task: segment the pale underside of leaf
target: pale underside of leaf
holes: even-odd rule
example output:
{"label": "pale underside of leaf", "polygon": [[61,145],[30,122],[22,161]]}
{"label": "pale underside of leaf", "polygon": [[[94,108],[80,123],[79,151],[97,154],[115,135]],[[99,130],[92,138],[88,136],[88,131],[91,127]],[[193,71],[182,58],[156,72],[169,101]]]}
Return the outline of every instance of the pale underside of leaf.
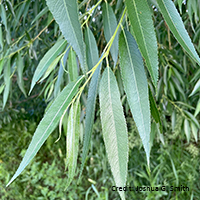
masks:
{"label": "pale underside of leaf", "polygon": [[[99,93],[100,97],[100,102],[101,120],[103,132],[103,136],[107,154],[111,169],[115,182],[116,186],[121,186],[121,187],[125,186],[127,175],[128,151],[128,142],[127,129],[124,115],[123,110],[120,99],[120,95],[116,80],[114,75],[108,66],[104,72],[101,79],[100,84],[100,89]],[[122,199],[126,199],[123,191],[118,191]]]}
{"label": "pale underside of leaf", "polygon": [[122,31],[120,35],[119,47],[120,57],[120,65],[123,83],[124,87],[132,114],[140,135],[146,153],[148,166],[149,165],[150,149],[150,112],[148,92],[148,87],[147,80],[143,64],[143,60],[133,36],[127,31]]}
{"label": "pale underside of leaf", "polygon": [[125,0],[131,24],[133,28],[134,35],[138,45],[143,57],[144,57],[146,64],[151,76],[153,82],[155,86],[156,88],[157,86],[158,74],[158,56],[157,43],[156,36],[153,24],[151,13],[149,9],[149,7],[146,1],[147,0]]}
{"label": "pale underside of leaf", "polygon": [[197,53],[185,28],[182,20],[174,4],[171,0],[157,0],[158,5],[161,12],[165,20],[171,31],[174,35],[177,40],[180,44],[193,59],[200,65],[200,59]]}
{"label": "pale underside of leaf", "polygon": [[67,140],[67,156],[66,161],[67,159],[68,175],[68,179],[66,187],[67,188],[70,184],[74,177],[77,164],[78,150],[79,141],[80,129],[80,105],[78,100],[75,104],[72,104],[68,120]]}
{"label": "pale underside of leaf", "polygon": [[31,142],[21,163],[14,175],[11,179],[7,185],[7,186],[18,176],[19,176],[24,169],[30,162],[34,157],[42,145],[58,124],[61,116],[70,103],[73,97],[77,92],[78,88],[81,83],[83,79],[83,76],[80,78],[75,82],[72,82],[67,85],[58,96],[54,101],[43,118],[40,122],[35,132]]}
{"label": "pale underside of leaf", "polygon": [[87,69],[86,63],[85,46],[83,39],[80,22],[79,23],[78,14],[77,1],[75,0],[56,0],[58,1],[52,0],[47,0],[47,4],[49,8],[49,9],[53,15],[61,30],[63,35],[68,42],[72,46],[79,58],[83,72],[86,73]]}

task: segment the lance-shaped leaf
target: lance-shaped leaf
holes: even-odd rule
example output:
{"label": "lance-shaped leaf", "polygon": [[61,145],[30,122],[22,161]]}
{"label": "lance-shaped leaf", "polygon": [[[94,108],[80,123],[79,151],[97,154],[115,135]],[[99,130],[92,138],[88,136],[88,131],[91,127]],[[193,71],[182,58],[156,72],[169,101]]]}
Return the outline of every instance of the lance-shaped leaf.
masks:
{"label": "lance-shaped leaf", "polygon": [[12,83],[10,78],[11,72],[11,68],[10,64],[11,66],[10,62],[11,62],[9,58],[8,60],[4,66],[4,80],[5,86],[3,96],[3,108],[4,108],[8,99],[10,88],[10,84]]}
{"label": "lance-shaped leaf", "polygon": [[149,9],[149,7],[146,0],[125,0],[131,24],[132,25],[135,38],[141,52],[141,53],[145,60],[146,64],[151,76],[153,82],[155,86],[157,85],[158,75],[158,59],[157,42],[153,24],[151,13]]}
{"label": "lance-shaped leaf", "polygon": [[87,27],[85,31],[85,36],[86,50],[87,62],[89,70],[91,70],[95,65],[96,63],[97,65],[98,59],[98,51],[96,42],[93,34],[89,27]]}
{"label": "lance-shaped leaf", "polygon": [[[110,5],[106,2],[103,6],[103,19],[104,33],[106,41],[109,42],[114,33],[116,28],[117,28],[117,23],[115,15]],[[116,65],[118,58],[118,33],[117,33],[111,47],[110,51],[114,62],[114,66]]]}
{"label": "lance-shaped leaf", "polygon": [[149,94],[150,108],[152,117],[153,117],[157,124],[158,122],[159,124],[159,128],[161,133],[163,132],[162,125],[159,112],[157,108],[156,103],[155,101],[152,93],[150,87],[149,88]]}
{"label": "lance-shaped leaf", "polygon": [[120,65],[123,83],[124,87],[127,97],[130,108],[139,133],[146,153],[147,162],[149,166],[150,148],[150,111],[148,93],[148,86],[144,68],[143,63],[142,57],[138,49],[138,47],[133,36],[127,31],[122,31],[120,35],[119,44],[120,61]]}
{"label": "lance-shaped leaf", "polygon": [[17,71],[18,73],[17,82],[20,89],[23,93],[25,96],[25,97],[27,96],[25,90],[24,86],[23,73],[24,65],[23,60],[20,54],[18,54],[17,61]]}
{"label": "lance-shaped leaf", "polygon": [[49,9],[53,15],[61,30],[63,35],[71,46],[72,46],[79,58],[83,72],[86,73],[87,69],[86,65],[85,46],[83,39],[80,22],[79,21],[78,16],[78,12],[77,1],[75,0],[56,0],[58,1],[52,0],[47,0],[47,4],[49,8]]}
{"label": "lance-shaped leaf", "polygon": [[74,177],[77,164],[78,150],[79,141],[80,129],[80,105],[78,100],[75,104],[72,104],[70,111],[68,120],[67,139],[67,158],[66,156],[68,171],[68,181],[66,187],[68,187],[73,179]]}
{"label": "lance-shaped leaf", "polygon": [[66,52],[62,59],[60,61],[60,65],[58,73],[58,76],[55,84],[54,93],[54,97],[56,97],[60,92],[61,84],[63,80],[64,69],[66,64],[69,52],[69,44],[66,49]]}
{"label": "lance-shaped leaf", "polygon": [[[100,84],[100,89],[99,93],[100,97],[100,103],[101,119],[103,134],[104,141],[108,158],[111,168],[112,173],[114,177],[115,183],[117,187],[124,187],[126,183],[127,174],[128,152],[128,140],[127,129],[124,115],[123,110],[120,99],[120,95],[116,79],[113,73],[109,67],[107,67],[104,72],[101,79]],[[124,191],[119,191],[118,189],[120,195],[122,199],[125,199]]]}
{"label": "lance-shaped leaf", "polygon": [[[94,117],[96,101],[100,76],[101,67],[101,63],[100,63],[93,75],[89,86],[88,97],[87,99],[86,114],[85,126],[84,135],[83,151],[82,156],[82,162],[81,169],[79,177],[81,176],[82,172],[89,149],[92,132],[93,125],[94,121]],[[96,62],[94,59],[94,63]]]}
{"label": "lance-shaped leaf", "polygon": [[11,179],[7,185],[7,186],[18,176],[19,176],[24,169],[30,162],[34,157],[40,148],[58,124],[61,117],[65,109],[67,108],[75,94],[76,94],[81,83],[83,79],[83,76],[76,81],[77,82],[72,82],[67,85],[57,97],[47,111],[43,118],[40,122],[35,132],[31,142],[21,163],[14,175]]}
{"label": "lance-shaped leaf", "polygon": [[77,79],[78,75],[78,71],[77,64],[76,55],[74,51],[73,51],[71,47],[68,57],[68,69],[70,81],[73,81]]}
{"label": "lance-shaped leaf", "polygon": [[189,97],[193,95],[200,90],[200,78],[195,85],[190,95],[189,96]]}
{"label": "lance-shaped leaf", "polygon": [[53,61],[55,60],[58,55],[66,46],[67,41],[64,39],[62,39],[56,42],[56,43],[44,56],[37,67],[32,80],[31,84],[31,88],[29,92],[29,95],[37,81],[39,80],[48,68]]}
{"label": "lance-shaped leaf", "polygon": [[180,44],[193,59],[200,65],[200,59],[197,53],[185,28],[182,20],[174,4],[171,0],[157,0],[158,5],[161,12],[165,20],[171,31],[177,40]]}

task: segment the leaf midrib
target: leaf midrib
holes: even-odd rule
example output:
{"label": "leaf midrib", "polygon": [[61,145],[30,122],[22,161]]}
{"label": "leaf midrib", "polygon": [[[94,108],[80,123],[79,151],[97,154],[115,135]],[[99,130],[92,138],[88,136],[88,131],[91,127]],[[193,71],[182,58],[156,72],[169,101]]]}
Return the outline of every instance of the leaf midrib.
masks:
{"label": "leaf midrib", "polygon": [[[164,2],[162,1],[164,0],[160,0],[163,2],[163,5],[168,15],[168,16],[171,20],[171,21],[179,35],[182,41],[187,47],[189,50],[190,52],[190,48],[187,44],[186,42],[185,44],[185,40],[181,37],[183,36],[181,35],[179,30],[178,30],[171,17],[170,13],[169,13],[167,8]],[[196,57],[192,51],[191,52],[195,59],[196,61]]]}
{"label": "leaf midrib", "polygon": [[[72,92],[76,86],[79,82],[80,82],[81,78],[72,88],[66,99],[64,101],[58,110],[53,118],[49,124],[47,128],[44,132],[41,137],[38,141],[33,149],[30,154],[31,156],[35,150],[40,142],[42,140],[49,128],[52,124],[52,123],[57,116],[63,106],[68,99],[69,97],[72,93]],[[42,124],[42,122],[44,118],[43,118],[41,122]],[[29,158],[26,162],[30,160]]]}
{"label": "leaf midrib", "polygon": [[[69,20],[70,25],[72,28],[73,34],[76,35],[75,39],[77,44],[78,44],[78,47],[81,53],[81,57],[83,56],[83,53],[79,43],[77,39],[77,36],[75,31],[72,24],[71,19],[69,15],[69,12],[67,8],[66,2],[63,0],[64,5],[67,12],[66,13],[67,16]],[[80,58],[81,60],[85,58],[81,58]],[[85,66],[82,67],[85,69]]]}
{"label": "leaf midrib", "polygon": [[140,17],[139,19],[138,11],[135,1],[133,0],[133,5],[136,11],[135,14],[136,12],[136,17],[139,24],[142,36],[142,38],[143,38],[145,42],[144,41],[144,46],[147,53],[147,57],[148,61],[150,64],[150,69],[153,77],[154,75],[154,74],[152,70],[151,60],[149,59],[150,55],[146,44],[146,39],[145,39],[143,31],[142,26],[140,22]]}
{"label": "leaf midrib", "polygon": [[[111,92],[110,82],[109,67],[108,70],[108,87],[109,95],[110,105],[112,105],[111,108],[112,116],[112,120],[114,125],[116,138],[117,148],[117,155],[118,153],[117,159],[118,162],[117,163],[119,164],[119,159],[118,158],[120,157],[119,154],[118,145],[118,141],[116,131],[117,133],[116,129],[113,111],[113,106]],[[121,172],[120,168],[121,169],[120,165],[118,165],[119,172]],[[120,174],[120,183],[122,181],[121,177],[121,173]]]}
{"label": "leaf midrib", "polygon": [[[142,112],[140,101],[139,91],[137,85],[135,73],[133,73],[135,85],[136,87],[137,94],[139,105],[140,112],[142,115],[142,122],[144,129],[145,127],[144,122],[143,117],[144,119],[144,116]],[[132,71],[134,71],[133,62],[132,62],[130,50],[128,44],[127,38],[124,32],[125,40],[126,44],[129,57],[130,63],[131,63],[131,67]]]}

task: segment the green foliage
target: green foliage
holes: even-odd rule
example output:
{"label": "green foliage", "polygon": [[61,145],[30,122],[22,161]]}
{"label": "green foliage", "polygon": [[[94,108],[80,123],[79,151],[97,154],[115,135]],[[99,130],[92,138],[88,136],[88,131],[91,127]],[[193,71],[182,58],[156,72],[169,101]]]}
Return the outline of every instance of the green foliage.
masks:
{"label": "green foliage", "polygon": [[[113,185],[122,186],[129,184],[136,186],[148,185],[157,186],[164,184],[177,186],[184,182],[191,181],[191,187],[198,188],[194,178],[198,169],[199,117],[200,106],[199,93],[199,83],[200,71],[198,67],[200,60],[199,56],[200,50],[199,35],[200,29],[198,0],[188,0],[187,2],[167,0],[127,0],[105,1],[90,0],[76,1],[62,0],[8,1],[2,0],[0,4],[0,125],[5,137],[4,127],[9,127],[8,131],[12,130],[13,120],[22,112],[22,116],[28,121],[34,116],[35,123],[39,124],[21,163],[16,162],[19,167],[9,183],[10,184],[25,168],[34,157],[48,137],[52,138],[51,134],[60,122],[59,127],[60,132],[59,140],[66,139],[66,154],[65,168],[68,167],[66,185],[70,191],[70,182],[74,185],[73,179],[77,179],[80,166],[79,180],[93,167],[101,166],[101,160],[106,161],[103,155],[107,154],[114,180],[109,178],[109,173],[101,179],[99,173],[100,169],[94,172],[95,176],[90,179],[90,185],[86,184],[84,190],[85,196],[78,196],[73,193],[69,198],[76,199],[91,198],[116,199],[120,197],[106,189]],[[122,199],[128,198],[137,199],[157,199],[161,198],[174,199],[183,198],[183,193],[164,192],[152,193],[144,192],[140,197],[136,194],[119,192]],[[43,187],[38,176],[35,183],[41,183],[42,193],[28,195],[32,198],[63,198],[64,193],[59,194],[52,191],[58,191],[51,181]],[[50,174],[52,169],[49,163],[45,165],[43,172],[41,165],[44,160],[32,162],[31,174],[40,169],[43,173],[49,165]],[[194,190],[186,194],[187,198],[198,197],[198,192]],[[52,164],[59,174],[64,168],[59,166],[55,167],[58,163],[56,159]],[[22,198],[28,198],[24,192],[15,194]],[[96,155],[95,164],[87,159],[89,155],[92,159]],[[189,162],[189,158],[193,159],[194,170]],[[105,164],[103,174],[109,168]],[[138,181],[133,180],[135,176],[140,176]],[[27,96],[27,91],[32,92],[32,96]],[[128,165],[128,151],[131,158]],[[103,139],[98,135],[103,131]],[[26,148],[26,146],[16,144],[20,147]],[[140,149],[143,145],[145,153]],[[128,168],[131,175],[127,176]],[[83,158],[78,160],[81,153]],[[105,142],[105,149],[101,145]],[[59,187],[63,188],[63,181]],[[94,142],[96,137],[100,140]],[[31,180],[23,178],[26,182]],[[5,171],[5,165],[1,171]],[[97,153],[99,149],[101,156]],[[106,185],[107,180],[111,181]],[[145,161],[147,157],[147,166]]]}
{"label": "green foliage", "polygon": [[[138,47],[132,35],[128,32],[122,31],[120,37],[119,43],[120,55],[120,62],[122,78],[124,87],[129,105],[135,122],[138,128],[139,133],[142,140],[143,145],[146,152],[148,165],[149,165],[150,149],[150,113],[148,93],[148,86],[146,77],[144,69],[142,57],[139,51],[138,52]],[[137,62],[134,61],[137,60]]]}
{"label": "green foliage", "polygon": [[[115,77],[112,71],[107,67],[104,72],[100,84],[100,93],[99,91],[100,98],[100,102],[101,118],[103,135],[109,162],[111,166],[111,170],[115,180],[116,185],[124,187],[126,182],[127,171],[128,155],[128,140],[126,124],[120,100],[120,96]],[[124,191],[120,192],[119,193],[122,199],[124,199]]]}
{"label": "green foliage", "polygon": [[54,0],[47,0],[47,4],[56,21],[60,27],[62,33],[65,38],[72,46],[76,52],[80,60],[82,69],[84,73],[87,71],[86,62],[85,46],[83,40],[80,23],[78,19],[78,14],[77,1],[63,0],[59,0],[55,2]]}

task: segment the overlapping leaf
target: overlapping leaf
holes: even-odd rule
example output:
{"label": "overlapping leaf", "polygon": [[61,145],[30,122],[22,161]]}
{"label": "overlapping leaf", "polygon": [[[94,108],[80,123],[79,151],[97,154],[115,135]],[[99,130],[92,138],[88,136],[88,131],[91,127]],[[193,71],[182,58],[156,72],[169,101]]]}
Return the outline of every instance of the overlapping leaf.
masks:
{"label": "overlapping leaf", "polygon": [[185,28],[182,20],[174,4],[171,0],[157,0],[158,5],[163,16],[172,33],[173,33],[175,37],[180,44],[193,59],[200,65],[200,59],[197,53]]}
{"label": "overlapping leaf", "polygon": [[[101,67],[101,63],[100,63],[93,75],[89,86],[88,96],[87,100],[86,113],[85,127],[84,134],[84,141],[83,146],[82,161],[80,174],[81,176],[82,172],[85,162],[89,148],[92,132],[93,125],[94,121],[94,115],[95,111],[96,99],[98,88],[100,76]],[[98,61],[98,51],[96,42],[94,37],[90,29],[87,27],[85,34],[86,49],[87,53],[87,58],[89,69],[90,69],[96,65]]]}
{"label": "overlapping leaf", "polygon": [[140,135],[146,154],[147,159],[147,163],[149,164],[150,150],[150,112],[148,92],[148,86],[144,68],[143,63],[142,57],[138,49],[138,47],[132,35],[127,31],[122,31],[120,35],[119,43],[120,61],[120,65],[123,83],[124,87],[132,114]]}
{"label": "overlapping leaf", "polygon": [[80,60],[81,66],[84,73],[87,71],[86,62],[85,50],[85,46],[83,40],[83,39],[80,22],[79,23],[78,14],[77,1],[75,0],[56,0],[58,1],[52,0],[47,0],[47,4],[49,8],[49,9],[53,15],[61,30],[63,35],[71,46],[72,46],[78,56]]}
{"label": "overlapping leaf", "polygon": [[[106,2],[103,6],[103,17],[104,33],[106,41],[109,42],[114,33],[117,26],[117,23],[115,15],[110,5]],[[114,66],[116,65],[118,58],[118,33],[117,33],[111,47],[110,51],[114,62]]]}
{"label": "overlapping leaf", "polygon": [[82,162],[80,175],[81,175],[85,162],[89,148],[92,132],[93,125],[94,121],[94,117],[96,101],[97,94],[99,82],[100,76],[101,66],[101,62],[94,73],[89,86],[88,96],[87,100],[86,113],[85,127],[84,136],[83,151],[82,158]]}
{"label": "overlapping leaf", "polygon": [[[100,89],[99,93],[100,97],[100,101],[101,121],[102,125],[104,142],[106,147],[106,150],[111,168],[112,173],[114,177],[115,183],[117,187],[121,186],[121,187],[125,186],[127,174],[128,152],[128,140],[127,129],[124,115],[122,105],[121,105],[119,89],[118,90],[117,82],[113,73],[109,67],[107,67],[104,72],[101,79],[100,84]],[[118,191],[122,199],[125,199],[124,191]]]}
{"label": "overlapping leaf", "polygon": [[44,116],[37,128],[35,132],[31,142],[21,163],[19,167],[12,178],[7,185],[7,186],[18,176],[19,176],[24,169],[26,167],[36,154],[40,148],[58,124],[61,116],[70,103],[74,95],[76,94],[79,87],[84,77],[80,77],[76,82],[72,82],[67,85],[58,96],[52,104],[45,115]]}
{"label": "overlapping leaf", "polygon": [[48,68],[50,65],[56,58],[61,51],[66,47],[66,43],[67,43],[65,39],[60,39],[62,40],[57,41],[55,45],[50,49],[49,50],[44,56],[41,60],[38,66],[37,67],[33,77],[31,85],[31,89],[30,89],[29,93],[31,92],[33,88],[36,83],[42,76]]}
{"label": "overlapping leaf", "polygon": [[143,57],[144,57],[146,64],[151,76],[153,82],[155,86],[157,85],[158,75],[158,59],[157,42],[153,24],[151,13],[149,9],[149,7],[146,0],[125,0],[131,24],[132,25],[135,38]]}
{"label": "overlapping leaf", "polygon": [[73,177],[74,177],[77,164],[78,150],[79,141],[80,129],[80,104],[78,100],[75,104],[72,104],[68,120],[67,139],[67,158],[66,156],[68,171],[68,181],[66,187],[68,187],[73,179]]}

